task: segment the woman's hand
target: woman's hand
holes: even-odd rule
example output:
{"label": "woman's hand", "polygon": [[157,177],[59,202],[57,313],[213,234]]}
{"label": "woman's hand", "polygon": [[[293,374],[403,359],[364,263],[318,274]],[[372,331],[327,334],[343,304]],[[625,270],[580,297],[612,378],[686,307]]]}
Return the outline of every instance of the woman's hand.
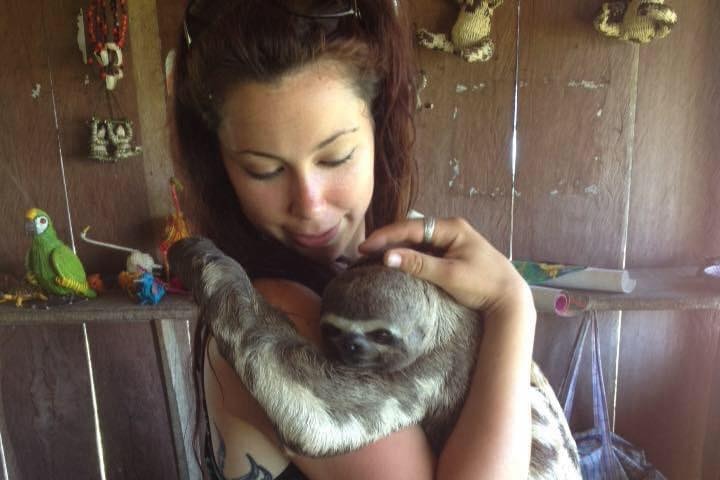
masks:
{"label": "woman's hand", "polygon": [[[399,268],[417,277],[431,282],[441,287],[458,301],[467,307],[492,313],[522,302],[532,302],[529,287],[505,256],[495,248],[465,220],[460,218],[436,219],[436,226],[430,244],[423,244],[424,219],[407,220],[383,227],[372,233],[359,247],[361,253],[368,254],[385,250],[384,263],[389,266]],[[437,255],[422,253],[407,247],[428,247]]]}
{"label": "woman's hand", "polygon": [[[469,391],[459,418],[439,457],[435,479],[524,479],[528,476],[531,445],[531,422],[529,392],[532,351],[536,315],[529,287],[505,256],[462,219],[439,219],[429,244],[423,244],[424,223],[422,219],[404,221],[378,229],[359,246],[361,254],[384,251],[384,264],[395,267],[440,286],[464,306],[484,311],[484,330]],[[428,246],[433,254],[425,254],[406,247]]]}

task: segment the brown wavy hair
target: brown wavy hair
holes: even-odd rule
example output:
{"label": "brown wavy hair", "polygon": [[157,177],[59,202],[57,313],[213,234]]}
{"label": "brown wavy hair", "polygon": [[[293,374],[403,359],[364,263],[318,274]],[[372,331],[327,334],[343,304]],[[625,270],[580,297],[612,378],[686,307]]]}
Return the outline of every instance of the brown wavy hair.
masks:
{"label": "brown wavy hair", "polygon": [[[333,19],[310,19],[290,14],[267,0],[199,0],[189,7],[185,19],[193,41],[188,45],[184,30],[180,35],[174,75],[174,117],[180,151],[178,161],[203,204],[199,209],[205,215],[195,220],[201,231],[246,268],[251,277],[274,276],[294,279],[319,292],[334,273],[330,266],[318,264],[259,232],[244,216],[223,165],[216,131],[219,124],[221,107],[230,90],[243,82],[276,82],[294,71],[319,60],[329,59],[341,65],[356,93],[370,106],[375,129],[375,182],[373,196],[365,220],[367,232],[405,217],[416,194],[417,169],[412,152],[414,136],[415,73],[409,24],[404,8],[395,7],[399,2],[391,0],[357,0],[362,17],[349,16]],[[203,361],[209,333],[207,323],[198,322],[193,343],[193,366],[197,406],[195,441],[203,474],[207,478],[205,459],[210,454],[204,441],[207,431],[203,386]]]}

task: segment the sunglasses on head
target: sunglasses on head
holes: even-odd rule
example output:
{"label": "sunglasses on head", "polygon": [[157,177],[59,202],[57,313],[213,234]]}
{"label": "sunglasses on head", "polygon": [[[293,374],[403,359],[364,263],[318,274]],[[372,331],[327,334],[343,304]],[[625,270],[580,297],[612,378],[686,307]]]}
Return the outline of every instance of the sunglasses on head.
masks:
{"label": "sunglasses on head", "polygon": [[[269,0],[271,5],[284,11],[288,14],[303,18],[320,20],[331,19],[337,19],[348,16],[361,17],[360,11],[357,4],[357,0]],[[183,25],[187,46],[191,45],[193,37],[198,35],[204,27],[211,24],[228,10],[228,6],[232,5],[233,1],[205,0],[190,0],[187,6]]]}

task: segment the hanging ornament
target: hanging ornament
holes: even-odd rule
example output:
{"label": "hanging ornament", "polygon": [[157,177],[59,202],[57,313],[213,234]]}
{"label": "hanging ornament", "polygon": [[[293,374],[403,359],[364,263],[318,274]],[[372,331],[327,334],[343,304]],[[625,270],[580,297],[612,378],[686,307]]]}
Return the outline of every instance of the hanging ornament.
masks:
{"label": "hanging ornament", "polygon": [[139,146],[132,146],[131,143],[133,136],[132,121],[125,119],[100,119],[93,116],[89,123],[90,129],[89,158],[104,162],[114,162],[140,154],[143,149]]}
{"label": "hanging ornament", "polygon": [[616,38],[629,42],[643,44],[648,43],[655,39],[662,38],[668,35],[677,22],[678,18],[677,13],[669,6],[664,4],[664,0],[629,0],[628,2],[622,1],[616,1],[603,3],[599,12],[594,19],[594,27],[600,33],[611,38]]}
{"label": "hanging ornament", "polygon": [[87,64],[97,64],[99,68],[99,77],[105,81],[107,90],[112,90],[116,87],[119,80],[123,78],[123,59],[122,50],[126,45],[128,26],[127,0],[109,0],[110,8],[109,12],[112,19],[112,28],[110,29],[107,21],[108,17],[107,0],[90,0],[90,4],[85,15],[85,30],[93,55],[87,58]]}
{"label": "hanging ornament", "polygon": [[178,241],[191,236],[190,227],[181,209],[178,197],[178,190],[182,191],[183,187],[181,183],[173,177],[170,180],[170,188],[174,209],[174,213],[170,215],[167,219],[164,233],[165,237],[159,245],[159,249],[162,255],[163,264],[166,276],[170,280],[170,273],[169,264],[167,258],[167,254],[171,246]]}
{"label": "hanging ornament", "polygon": [[495,9],[502,4],[504,0],[466,0],[459,1],[460,9],[449,39],[446,33],[434,33],[424,29],[419,29],[416,34],[417,39],[420,45],[426,48],[457,54],[467,62],[485,62],[491,59],[495,50],[494,43],[490,36],[492,24],[492,17]]}

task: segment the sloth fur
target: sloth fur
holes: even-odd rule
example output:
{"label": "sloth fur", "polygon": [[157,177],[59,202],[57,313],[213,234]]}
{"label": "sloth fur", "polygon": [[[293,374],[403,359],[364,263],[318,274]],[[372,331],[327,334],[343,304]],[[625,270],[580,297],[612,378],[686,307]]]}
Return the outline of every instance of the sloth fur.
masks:
{"label": "sloth fur", "polygon": [[[373,346],[369,355],[330,355],[299,335],[285,314],[269,305],[256,291],[243,268],[206,239],[196,237],[178,241],[169,252],[170,269],[193,293],[203,321],[207,321],[221,353],[233,367],[251,393],[265,410],[287,451],[315,457],[333,456],[355,450],[410,425],[421,424],[434,450],[439,451],[456,421],[469,385],[482,324],[478,314],[460,305],[439,288],[402,272],[379,265],[367,265],[350,268],[331,281],[324,292],[321,322],[338,336],[357,327],[357,335],[380,328],[393,331],[393,344]],[[531,384],[528,389],[532,408],[532,441],[530,479],[581,479],[577,449],[554,392],[538,367],[533,362]]]}

